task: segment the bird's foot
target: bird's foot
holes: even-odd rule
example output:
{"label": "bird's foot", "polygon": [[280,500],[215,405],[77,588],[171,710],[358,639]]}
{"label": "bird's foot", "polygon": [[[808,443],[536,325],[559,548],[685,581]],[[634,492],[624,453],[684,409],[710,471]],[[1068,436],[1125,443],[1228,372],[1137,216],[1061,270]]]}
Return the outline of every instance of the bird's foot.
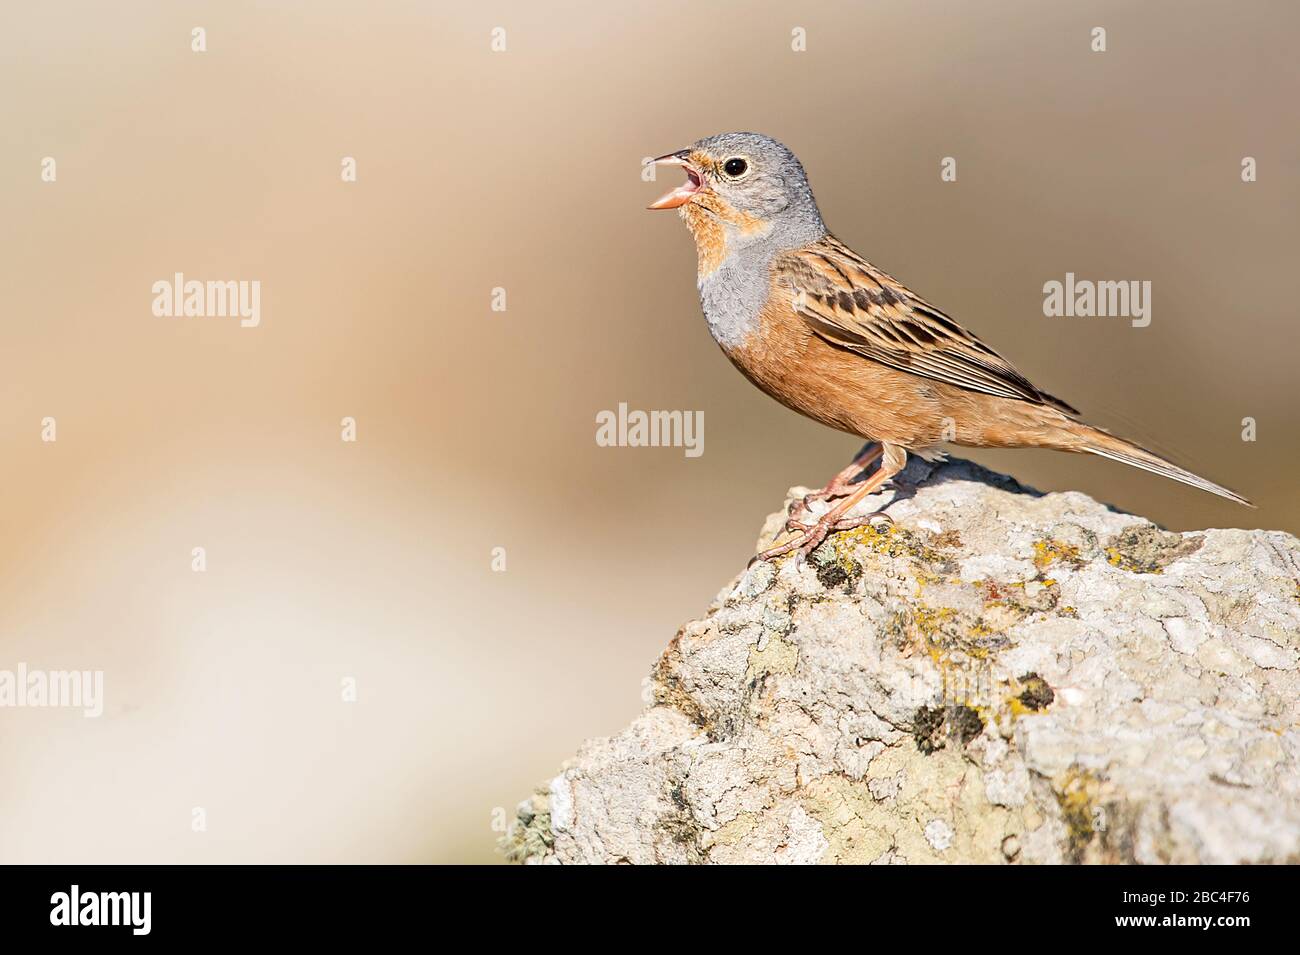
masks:
{"label": "bird's foot", "polygon": [[786,522],[786,530],[794,533],[791,538],[756,555],[750,562],[750,566],[758,562],[773,560],[795,551],[796,565],[801,565],[813,551],[823,543],[829,535],[869,525],[888,526],[894,523],[892,517],[880,510],[866,515],[844,517],[833,509],[811,523],[792,519]]}
{"label": "bird's foot", "polygon": [[853,487],[834,482],[821,490],[812,492],[791,503],[788,512],[788,519],[784,526],[787,531],[806,530],[811,519],[815,517],[812,506],[815,503],[830,503],[846,497],[854,491]]}
{"label": "bird's foot", "polygon": [[793,531],[802,529],[814,515],[812,509],[814,503],[830,504],[852,495],[859,489],[860,481],[865,479],[867,469],[883,457],[883,446],[875,442],[868,442],[855,457],[852,462],[832,478],[823,489],[811,492],[798,501],[792,502],[788,510],[786,530]]}

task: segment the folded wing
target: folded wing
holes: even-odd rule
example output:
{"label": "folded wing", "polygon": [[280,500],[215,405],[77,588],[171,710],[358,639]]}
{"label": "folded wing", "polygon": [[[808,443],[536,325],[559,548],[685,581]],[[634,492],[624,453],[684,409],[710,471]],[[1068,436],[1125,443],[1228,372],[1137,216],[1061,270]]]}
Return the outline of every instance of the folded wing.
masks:
{"label": "folded wing", "polygon": [[829,236],[813,245],[786,254],[778,264],[781,276],[790,286],[795,310],[828,342],[895,369],[985,394],[1049,405],[1072,415],[1079,413],[1068,404],[1036,388],[1012,364],[948,316],[869,263],[833,237]]}

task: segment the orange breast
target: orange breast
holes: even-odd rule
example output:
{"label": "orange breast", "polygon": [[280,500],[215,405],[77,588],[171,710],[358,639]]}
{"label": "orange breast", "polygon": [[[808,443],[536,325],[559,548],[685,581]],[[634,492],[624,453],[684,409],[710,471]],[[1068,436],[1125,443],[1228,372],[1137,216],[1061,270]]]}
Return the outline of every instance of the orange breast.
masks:
{"label": "orange breast", "polygon": [[814,334],[809,324],[790,308],[788,288],[773,287],[768,303],[762,311],[759,330],[739,346],[723,351],[750,381],[784,405],[827,426],[870,440],[886,441],[912,448],[927,447],[944,439],[940,389],[923,379],[893,370],[850,351],[831,345]]}

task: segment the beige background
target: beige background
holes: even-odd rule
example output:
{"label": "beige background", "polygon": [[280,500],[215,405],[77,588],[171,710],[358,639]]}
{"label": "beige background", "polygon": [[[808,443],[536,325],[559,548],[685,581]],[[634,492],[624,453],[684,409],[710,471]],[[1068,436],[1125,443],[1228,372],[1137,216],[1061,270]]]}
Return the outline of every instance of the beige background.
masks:
{"label": "beige background", "polygon": [[[662,646],[746,560],[761,520],[791,483],[821,484],[859,445],[777,407],[737,375],[709,339],[695,299],[693,247],[675,216],[642,210],[666,185],[641,182],[639,160],[724,129],[760,129],[788,142],[803,158],[831,228],[1008,354],[1036,383],[1261,503],[1253,512],[1110,462],[1030,451],[973,455],[1043,489],[1077,488],[1175,527],[1260,526],[1298,530],[1295,282],[1300,194],[1295,5],[1284,3],[674,2],[639,4],[215,2],[16,4],[0,32],[4,295],[0,425],[6,492],[0,507],[0,667],[103,668],[108,701],[99,721],[61,710],[0,710],[0,861],[492,861],[492,808],[511,807],[586,737],[615,731],[640,708],[640,682]],[[1043,318],[1041,284],[1065,275],[1153,281],[1153,324]],[[260,279],[263,323],[152,317],[150,285],[179,271],[195,279]],[[618,405],[705,411],[705,453],[596,447],[593,415]],[[1089,52],[1089,28],[1107,27],[1109,52]],[[939,182],[940,157],[958,158],[958,183]],[[340,157],[357,157],[359,182],[340,182]],[[360,702],[339,702],[342,677],[359,680]],[[191,26],[207,28],[208,53],[189,52]],[[359,420],[357,444],[338,440],[343,415]],[[489,53],[491,27],[507,28],[508,52]],[[41,157],[57,158],[58,183],[39,181]],[[1258,158],[1259,182],[1239,181],[1244,155]],[[488,311],[492,287],[508,289],[508,312]],[[58,418],[58,443],[39,441],[45,415]],[[507,548],[508,572],[490,572],[490,549]],[[190,571],[193,546],[207,548],[209,571]],[[1244,416],[1258,419],[1258,442],[1239,439]],[[790,51],[792,27],[807,29],[807,53]],[[194,806],[207,810],[208,832],[190,831]]]}

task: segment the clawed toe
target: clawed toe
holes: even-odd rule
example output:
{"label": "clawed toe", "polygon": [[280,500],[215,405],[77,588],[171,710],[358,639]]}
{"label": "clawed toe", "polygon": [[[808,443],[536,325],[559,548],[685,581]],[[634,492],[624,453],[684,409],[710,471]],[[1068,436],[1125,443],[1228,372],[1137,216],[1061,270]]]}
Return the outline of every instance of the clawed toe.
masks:
{"label": "clawed toe", "polygon": [[[852,469],[846,469],[823,490],[805,495],[797,506],[791,506],[785,526],[786,532],[793,534],[790,538],[759,553],[751,562],[773,560],[795,551],[798,565],[831,534],[878,522],[892,523],[892,519],[879,511],[859,517],[848,517],[849,513],[861,502],[884,487],[905,466],[906,451],[890,446],[874,456],[881,456],[881,465],[871,476],[857,484],[845,483]],[[811,516],[811,504],[815,501],[829,501],[839,499],[810,523],[806,518]],[[861,466],[865,460],[860,456],[854,466]]]}
{"label": "clawed toe", "polygon": [[808,526],[785,542],[760,553],[751,561],[751,565],[756,562],[772,560],[795,551],[796,564],[802,564],[810,552],[821,544],[834,529],[832,525],[822,520],[813,525]]}
{"label": "clawed toe", "polygon": [[813,516],[812,505],[816,503],[829,503],[844,497],[853,492],[851,488],[832,484],[825,488],[805,495],[798,502],[793,502],[788,510],[788,519],[785,526],[787,530],[806,530],[810,525],[807,520]]}
{"label": "clawed toe", "polygon": [[867,525],[891,526],[894,522],[892,517],[881,511],[862,516],[833,518],[829,513],[810,524],[792,519],[786,522],[785,531],[794,533],[792,537],[756,555],[750,562],[749,567],[760,561],[769,561],[796,551],[796,561],[799,565],[832,534],[850,530]]}

